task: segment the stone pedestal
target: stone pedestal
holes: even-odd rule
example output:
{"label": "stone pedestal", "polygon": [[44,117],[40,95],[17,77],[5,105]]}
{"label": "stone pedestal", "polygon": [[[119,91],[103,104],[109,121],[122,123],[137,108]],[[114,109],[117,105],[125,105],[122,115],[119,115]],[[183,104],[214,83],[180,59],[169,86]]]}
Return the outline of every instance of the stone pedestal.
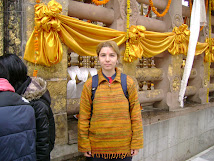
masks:
{"label": "stone pedestal", "polygon": [[[183,56],[184,55],[176,55],[174,56],[168,53],[168,51],[165,51],[165,52],[156,57],[155,56],[155,61],[156,67],[161,68],[163,68],[165,74],[166,74],[163,80],[156,83],[155,84],[155,88],[159,88],[163,89],[165,97],[163,100],[154,104],[154,107],[161,109],[174,110],[180,108],[178,100],[179,90],[180,90],[181,76],[180,78],[181,72],[181,67]],[[171,32],[174,27],[178,27],[183,23],[182,12],[182,2],[180,1],[173,1],[173,3],[171,3],[170,8],[168,12],[163,18],[158,18],[161,19],[165,22],[167,29],[167,31]]]}

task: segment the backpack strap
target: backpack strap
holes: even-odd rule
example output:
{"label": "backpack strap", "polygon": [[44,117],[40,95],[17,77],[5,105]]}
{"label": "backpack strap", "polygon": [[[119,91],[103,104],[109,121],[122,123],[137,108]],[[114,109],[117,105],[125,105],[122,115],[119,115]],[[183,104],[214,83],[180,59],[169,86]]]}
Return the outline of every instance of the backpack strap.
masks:
{"label": "backpack strap", "polygon": [[95,93],[98,85],[98,73],[96,76],[95,74],[92,78],[92,92],[91,99],[93,103]]}
{"label": "backpack strap", "polygon": [[[129,101],[129,97],[127,87],[127,75],[122,73],[121,74],[121,84],[124,94],[128,101]],[[129,112],[130,110],[130,101],[129,103]]]}
{"label": "backpack strap", "polygon": [[93,102],[96,90],[98,86],[98,74],[97,74],[93,76],[92,79],[92,93],[91,98],[92,102],[91,107],[91,115],[92,117],[93,109]]}
{"label": "backpack strap", "polygon": [[122,73],[121,74],[121,84],[124,94],[127,99],[129,98],[127,88],[127,75]]}

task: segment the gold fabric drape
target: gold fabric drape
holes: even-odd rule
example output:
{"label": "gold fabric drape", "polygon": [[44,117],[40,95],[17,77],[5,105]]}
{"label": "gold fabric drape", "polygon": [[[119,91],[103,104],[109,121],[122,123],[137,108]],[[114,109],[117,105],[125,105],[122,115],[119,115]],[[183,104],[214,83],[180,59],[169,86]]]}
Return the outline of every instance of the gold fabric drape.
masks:
{"label": "gold fabric drape", "polygon": [[[96,56],[96,46],[101,42],[111,40],[115,41],[119,45],[123,44],[126,40],[126,32],[124,32],[105,27],[103,27],[82,21],[68,16],[62,15],[60,13],[62,10],[62,6],[54,0],[51,0],[48,5],[40,4],[35,6],[35,25],[39,32],[38,38],[39,42],[39,49],[38,64],[49,66],[53,65],[61,61],[62,57],[62,46],[60,40],[67,46],[75,52],[80,55],[85,56]],[[172,32],[161,33],[149,31],[148,32],[144,26],[131,26],[129,30],[129,56],[132,61],[138,58],[145,57],[152,57],[157,55],[161,53],[166,50],[168,50],[170,54],[174,55],[178,54],[182,54],[186,55],[188,47],[190,31],[188,29],[187,25],[184,24],[179,27],[175,27]],[[34,36],[35,32],[34,30],[26,45],[24,57],[27,61],[34,63],[35,58],[34,41],[35,37]],[[197,43],[196,50],[196,55],[203,53],[208,47],[208,42],[202,43]],[[211,60],[214,61],[214,58]]]}
{"label": "gold fabric drape", "polygon": [[[62,6],[58,3],[54,3],[54,1],[50,1],[47,6],[43,4],[37,5],[35,7],[35,25],[37,28],[39,32],[38,33],[38,39],[39,49],[38,62],[36,63],[48,66],[59,63],[61,61],[63,52],[62,50],[62,46],[59,37],[58,32],[60,29],[60,21],[57,17],[57,16],[62,10]],[[36,34],[34,30],[29,39],[26,45],[24,57],[24,59],[34,63],[35,58],[35,54],[34,43],[35,39],[34,35]]]}
{"label": "gold fabric drape", "polygon": [[188,26],[183,24],[179,27],[174,27],[173,31],[171,32],[175,33],[173,35],[173,39],[172,44],[168,49],[169,52],[173,55],[182,54],[186,55],[188,50],[186,49],[188,49],[188,45],[189,41],[190,31],[188,30]]}
{"label": "gold fabric drape", "polygon": [[[212,46],[211,44],[212,47],[210,57],[211,55],[211,62],[214,62],[214,39],[212,38],[211,37],[211,42]],[[209,49],[209,44],[206,49],[204,58],[205,62],[209,62],[209,54],[210,50]],[[206,42],[209,43],[209,38],[208,39],[207,37]]]}
{"label": "gold fabric drape", "polygon": [[[62,6],[58,3],[53,0],[48,3],[47,7],[44,3],[35,6],[35,26],[38,28],[39,34],[38,38],[39,42],[39,49],[38,64],[49,66],[53,65],[61,61],[62,57],[62,47],[60,39],[70,48],[75,52],[83,56],[96,56],[96,47],[99,43],[104,41],[111,40],[115,41],[119,46],[126,41],[125,32],[120,31],[105,27],[103,27],[89,23],[81,21],[71,17],[58,14],[62,11]],[[34,43],[34,39],[35,29],[27,42],[24,57],[24,59],[33,63],[34,63],[35,57]]]}
{"label": "gold fabric drape", "polygon": [[[158,55],[166,50],[170,51],[168,52],[173,55],[182,54],[186,55],[188,50],[189,38],[190,32],[187,25],[184,24],[179,27],[174,27],[173,31],[171,32],[161,33],[149,31],[146,31],[145,27],[143,26],[131,26],[129,30],[129,45],[130,45],[129,49],[129,53],[131,57],[134,57],[132,59],[136,58],[147,57],[152,57]],[[196,48],[196,54],[194,55],[198,55],[202,53],[207,49],[208,45],[208,43],[199,43],[198,41]]]}
{"label": "gold fabric drape", "polygon": [[59,15],[59,19],[61,22],[61,30],[59,31],[59,35],[61,39],[67,46],[80,55],[85,56],[96,56],[96,47],[99,43],[104,41],[111,40],[115,41],[118,45],[120,45],[126,41],[126,37],[125,32],[120,31],[109,28],[96,25],[87,22],[81,21],[71,17],[62,15]]}

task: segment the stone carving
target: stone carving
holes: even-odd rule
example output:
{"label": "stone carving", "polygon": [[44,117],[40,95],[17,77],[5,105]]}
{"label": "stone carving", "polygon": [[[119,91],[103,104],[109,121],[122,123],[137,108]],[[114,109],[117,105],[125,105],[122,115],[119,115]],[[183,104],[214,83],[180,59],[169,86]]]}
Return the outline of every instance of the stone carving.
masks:
{"label": "stone carving", "polygon": [[208,80],[206,79],[204,79],[204,87],[207,87],[208,85]]}
{"label": "stone carving", "polygon": [[174,77],[173,81],[172,79],[172,84],[171,91],[178,91],[180,87],[180,82],[181,84],[180,79],[180,78],[176,76],[177,77]]}
{"label": "stone carving", "polygon": [[[130,4],[130,24],[135,24],[138,18],[139,12],[138,5],[137,7],[137,2],[133,0],[129,0],[131,1]],[[126,20],[127,16],[126,18],[127,14],[127,1],[122,0],[124,1],[121,2],[120,9],[121,15],[123,20]]]}
{"label": "stone carving", "polygon": [[149,98],[155,98],[160,95],[161,92],[158,90],[154,90],[156,91],[149,91],[146,93],[146,97]]}
{"label": "stone carving", "polygon": [[209,27],[208,26],[204,26],[203,28],[205,37],[208,37],[209,33]]}
{"label": "stone carving", "polygon": [[163,70],[158,68],[139,68],[137,69],[136,70],[136,79],[139,81],[149,80],[151,81],[158,80],[162,80],[163,78]]}
{"label": "stone carving", "polygon": [[177,14],[175,14],[172,20],[172,27],[175,28],[173,27],[178,27],[182,25],[183,21],[183,19],[181,15]]}
{"label": "stone carving", "polygon": [[13,0],[8,0],[4,7],[4,22],[5,26],[3,32],[4,30],[4,38],[3,36],[4,42],[4,53],[9,53],[13,54],[16,53],[16,54],[21,56],[21,46],[22,38],[21,34],[22,22],[22,11],[21,13],[22,7],[22,2],[17,2]]}

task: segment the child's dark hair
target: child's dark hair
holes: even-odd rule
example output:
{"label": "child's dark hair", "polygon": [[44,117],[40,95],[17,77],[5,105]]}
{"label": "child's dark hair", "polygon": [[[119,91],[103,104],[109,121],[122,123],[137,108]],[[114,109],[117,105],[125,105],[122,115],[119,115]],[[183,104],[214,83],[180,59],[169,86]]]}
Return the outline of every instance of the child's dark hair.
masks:
{"label": "child's dark hair", "polygon": [[6,54],[2,56],[0,56],[0,63],[1,63],[5,66],[8,71],[9,75],[9,80],[10,84],[17,90],[19,86],[25,82],[28,76],[27,75],[27,68],[23,61],[15,54]]}
{"label": "child's dark hair", "polygon": [[9,76],[8,71],[0,62],[0,78],[4,78],[8,80],[9,80]]}

